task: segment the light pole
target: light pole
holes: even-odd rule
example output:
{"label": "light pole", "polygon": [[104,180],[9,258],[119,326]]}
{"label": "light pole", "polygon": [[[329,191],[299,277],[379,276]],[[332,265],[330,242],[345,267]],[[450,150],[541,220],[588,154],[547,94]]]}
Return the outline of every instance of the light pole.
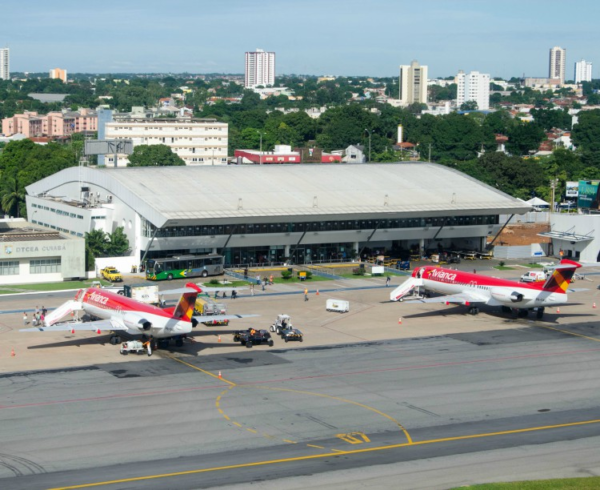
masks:
{"label": "light pole", "polygon": [[369,155],[368,162],[371,162],[371,140],[372,132],[374,131],[370,131],[367,129],[365,129],[365,131],[368,135],[369,139]]}
{"label": "light pole", "polygon": [[552,192],[552,202],[550,211],[551,213],[555,212],[555,194],[556,186],[558,182],[558,178],[557,180],[556,178],[551,180],[550,184]]}
{"label": "light pole", "polygon": [[262,165],[262,144],[263,134],[259,129],[255,130],[259,133],[260,139],[259,159],[259,165]]}

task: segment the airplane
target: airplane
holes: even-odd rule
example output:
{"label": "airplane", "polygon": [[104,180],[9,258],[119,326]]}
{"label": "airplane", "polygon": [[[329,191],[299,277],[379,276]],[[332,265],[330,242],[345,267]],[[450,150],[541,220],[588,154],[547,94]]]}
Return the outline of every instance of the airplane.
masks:
{"label": "airplane", "polygon": [[[116,345],[122,341],[118,332],[125,332],[132,335],[141,334],[147,342],[148,356],[155,349],[157,339],[159,346],[166,347],[171,339],[174,339],[176,347],[181,347],[186,337],[200,322],[238,319],[259,316],[252,314],[233,314],[202,316],[194,316],[194,308],[198,294],[207,291],[192,283],[187,283],[184,288],[160,292],[164,294],[182,293],[175,307],[162,308],[137,301],[114,292],[94,287],[78,290],[74,300],[68,301],[53,311],[44,319],[43,326],[33,328],[19,329],[23,332],[48,331],[94,331],[99,334],[103,331],[111,331],[110,343]],[[85,322],[78,321],[58,324],[56,323],[67,315],[74,315],[75,312],[83,312],[100,320]]]}
{"label": "airplane", "polygon": [[443,268],[430,266],[418,267],[408,279],[390,293],[390,301],[403,301],[404,297],[416,288],[422,288],[426,291],[443,294],[442,296],[411,300],[407,303],[435,303],[456,304],[468,306],[470,314],[475,315],[479,313],[478,303],[493,306],[501,306],[504,313],[517,309],[520,317],[526,317],[530,310],[536,309],[536,319],[543,319],[544,307],[564,305],[567,301],[567,290],[575,272],[582,264],[563,258],[545,282],[525,283]]}

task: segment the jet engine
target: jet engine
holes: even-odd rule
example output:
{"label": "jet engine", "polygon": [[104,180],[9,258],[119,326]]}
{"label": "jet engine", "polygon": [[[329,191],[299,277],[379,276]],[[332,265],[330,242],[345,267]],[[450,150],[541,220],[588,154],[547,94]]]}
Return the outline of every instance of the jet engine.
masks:
{"label": "jet engine", "polygon": [[123,321],[125,325],[128,329],[137,330],[144,332],[150,330],[152,327],[152,323],[144,318],[134,313],[127,313],[124,317]]}
{"label": "jet engine", "polygon": [[514,290],[511,294],[510,292],[510,298],[511,302],[515,303],[522,302],[524,298],[524,295],[515,291]]}

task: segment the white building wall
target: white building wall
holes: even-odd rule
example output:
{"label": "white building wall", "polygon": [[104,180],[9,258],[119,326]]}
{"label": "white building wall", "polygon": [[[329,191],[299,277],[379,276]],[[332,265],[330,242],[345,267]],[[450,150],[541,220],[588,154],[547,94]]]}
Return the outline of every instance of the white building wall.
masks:
{"label": "white building wall", "polygon": [[567,237],[563,239],[552,239],[554,251],[554,255],[558,256],[561,249],[563,250],[563,257],[577,257],[579,254],[579,260],[583,262],[594,262],[598,261],[598,255],[600,251],[600,215],[580,215],[557,213],[551,213],[550,218],[551,230],[554,232],[566,232],[583,236],[589,236],[593,239],[589,241],[574,242]]}
{"label": "white building wall", "polygon": [[476,101],[479,110],[489,110],[489,97],[490,75],[473,71],[467,74],[461,71],[457,75],[455,79],[457,86],[457,106],[459,107],[464,103],[468,101]]}
{"label": "white building wall", "polygon": [[[224,123],[203,121],[130,121],[110,122],[105,124],[105,139],[132,139],[134,146],[163,144],[170,147],[172,151],[185,161],[186,165],[226,165],[228,150],[228,125]],[[117,167],[125,167],[129,162],[126,155],[121,154],[117,156]],[[106,167],[114,167],[114,155],[105,156]]]}
{"label": "white building wall", "polygon": [[584,60],[575,63],[575,70],[574,79],[575,83],[588,82],[592,81],[592,63]]}
{"label": "white building wall", "polygon": [[245,71],[245,88],[253,88],[260,85],[263,86],[273,86],[275,83],[275,52],[266,52],[262,49],[258,49],[254,52],[246,52]]}
{"label": "white building wall", "polygon": [[0,48],[0,79],[6,80],[10,80],[10,55],[9,48]]}

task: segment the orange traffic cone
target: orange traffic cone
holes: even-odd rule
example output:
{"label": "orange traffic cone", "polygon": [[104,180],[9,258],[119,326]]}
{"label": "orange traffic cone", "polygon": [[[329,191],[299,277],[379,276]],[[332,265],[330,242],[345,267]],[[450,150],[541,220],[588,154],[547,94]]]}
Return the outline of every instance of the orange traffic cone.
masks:
{"label": "orange traffic cone", "polygon": [[318,296],[320,294],[318,288],[316,291],[316,295]]}
{"label": "orange traffic cone", "polygon": [[560,309],[561,308],[557,307],[556,312],[558,315],[560,313]]}
{"label": "orange traffic cone", "polygon": [[221,341],[221,337],[222,336],[218,335],[218,340],[219,344]]}
{"label": "orange traffic cone", "polygon": [[16,355],[14,349],[15,348],[11,348],[11,357],[15,357]]}
{"label": "orange traffic cone", "polygon": [[402,319],[403,318],[399,317],[398,324],[402,324]]}
{"label": "orange traffic cone", "polygon": [[218,374],[218,378],[221,379],[222,378],[221,371],[219,371]]}

